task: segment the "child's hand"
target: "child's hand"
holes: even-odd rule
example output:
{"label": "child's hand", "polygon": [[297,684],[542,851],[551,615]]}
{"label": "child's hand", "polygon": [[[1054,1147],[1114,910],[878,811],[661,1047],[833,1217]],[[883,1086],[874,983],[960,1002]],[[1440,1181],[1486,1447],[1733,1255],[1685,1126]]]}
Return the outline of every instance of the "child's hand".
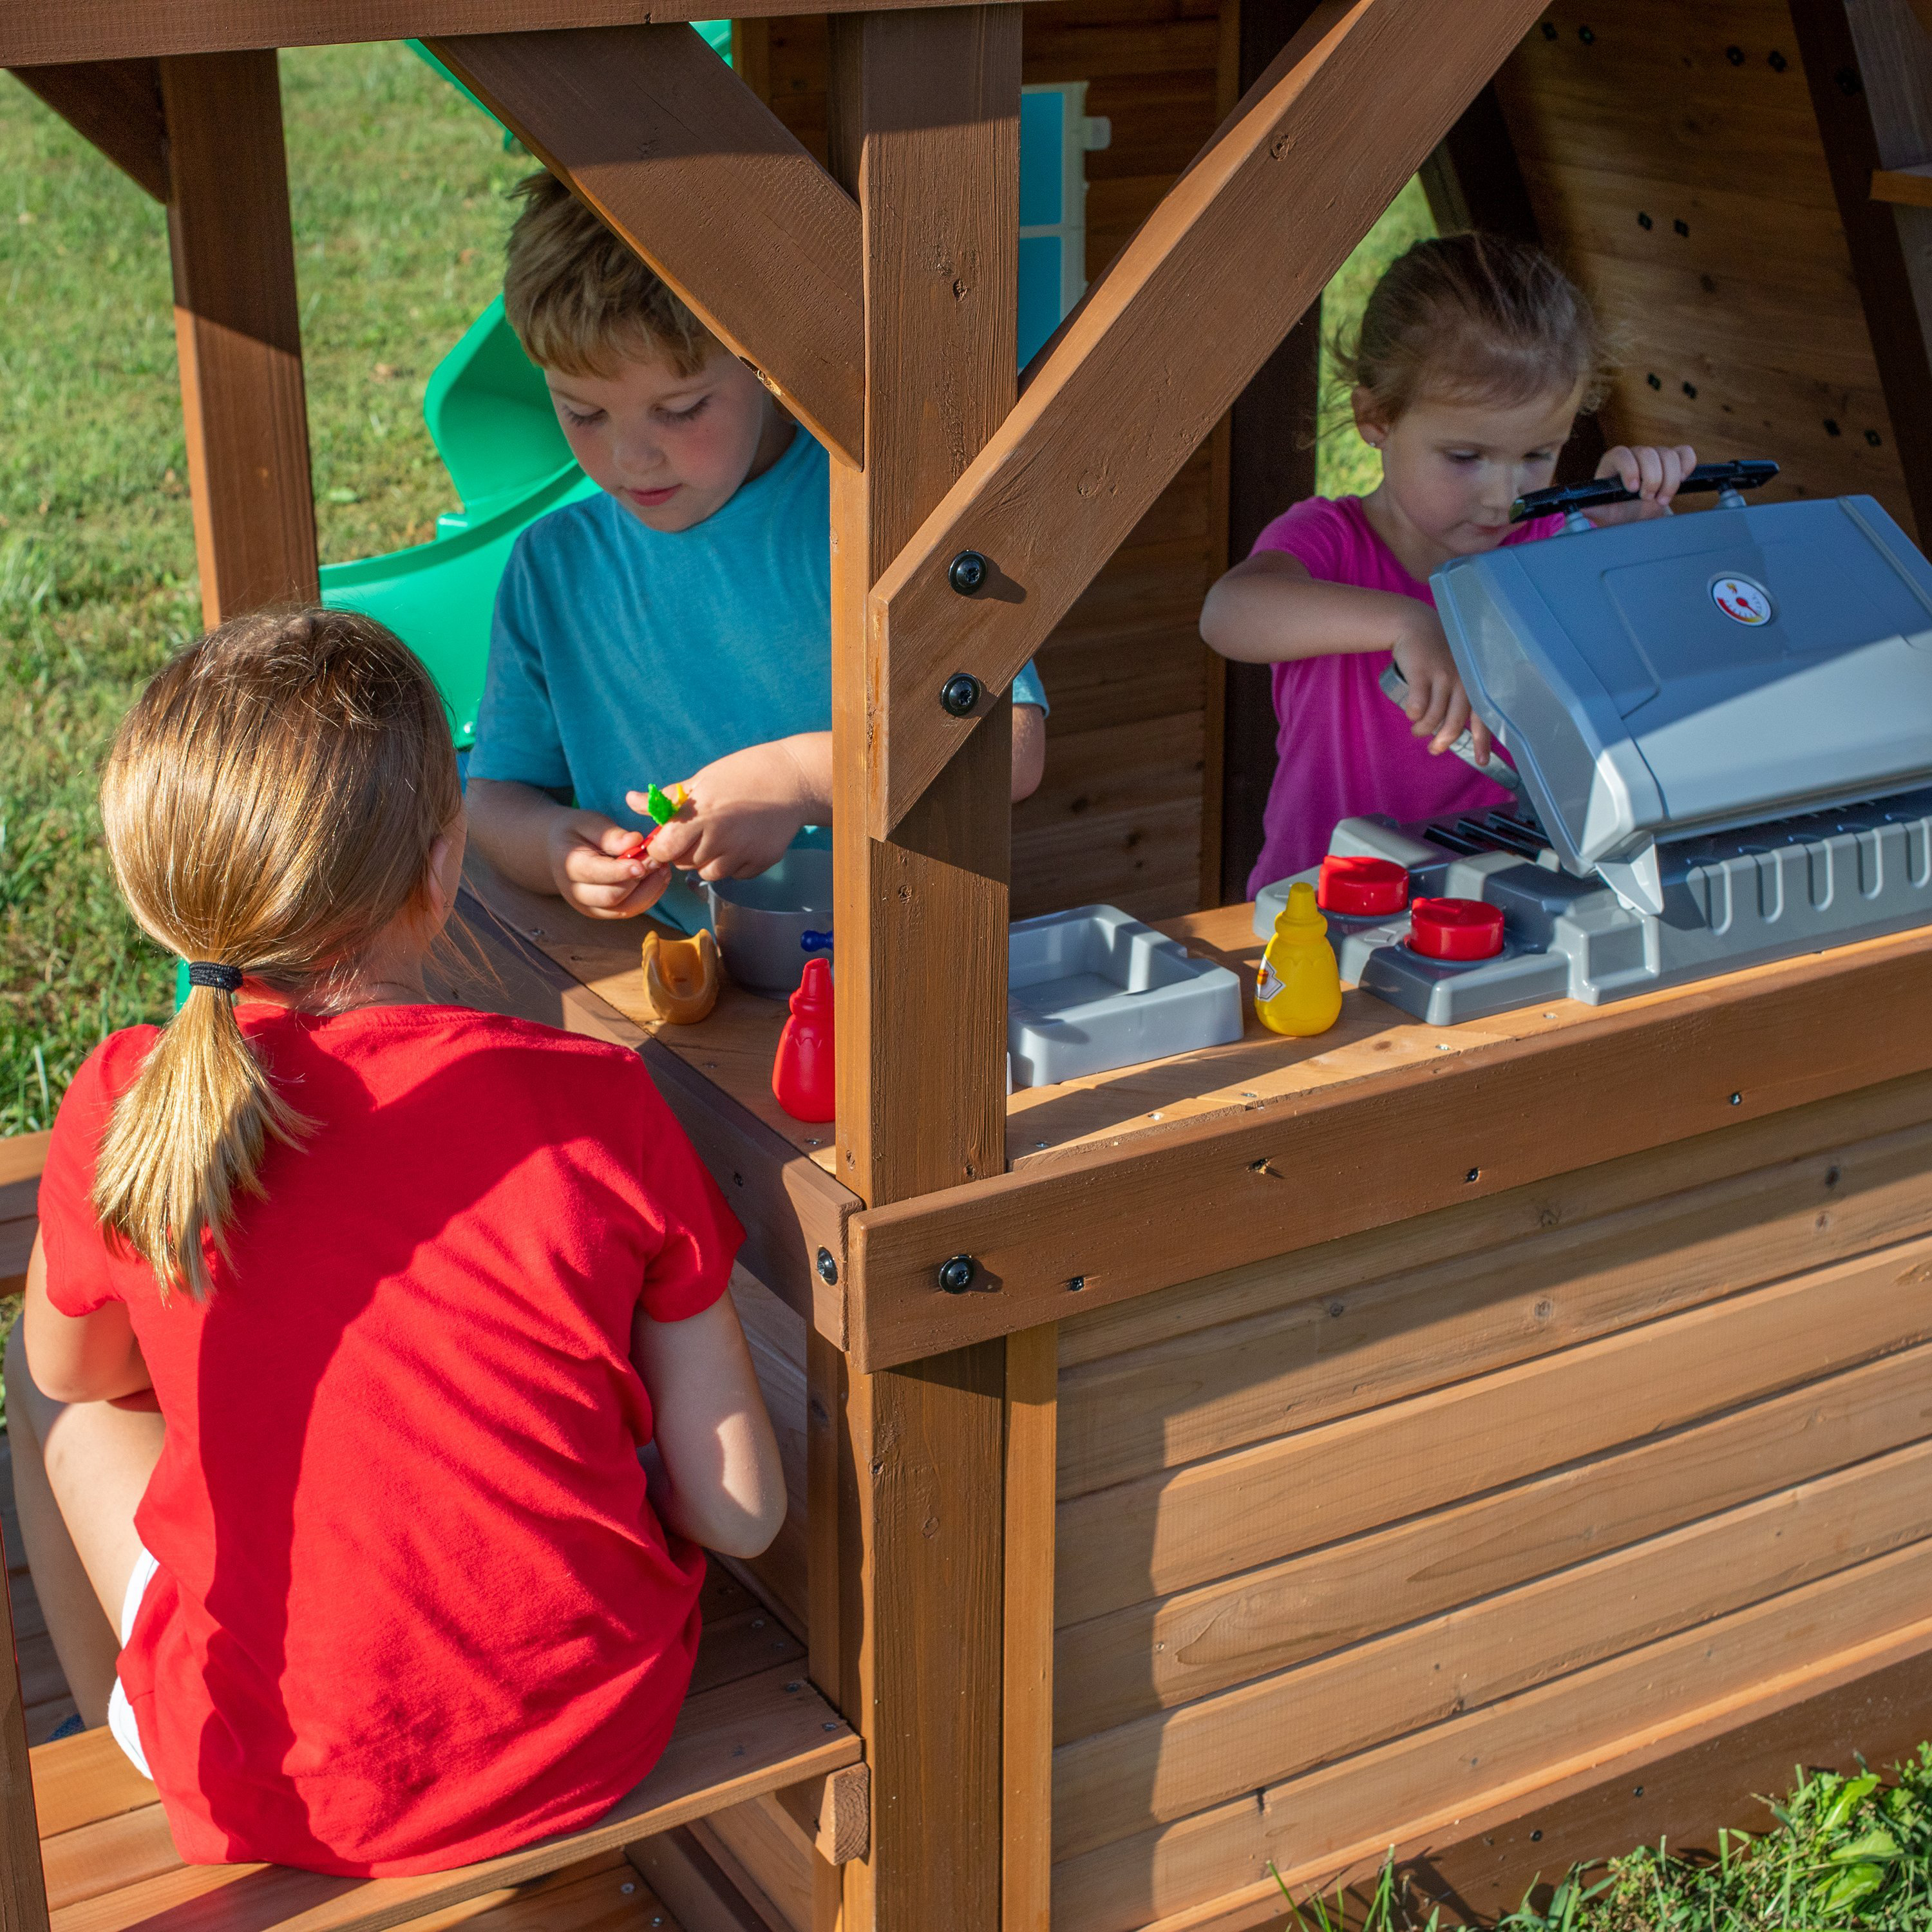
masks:
{"label": "child's hand", "polygon": [[1453,745],[1467,728],[1478,763],[1487,763],[1491,748],[1490,733],[1480,718],[1474,716],[1438,619],[1432,610],[1414,602],[1414,616],[1393,646],[1394,662],[1409,688],[1403,706],[1416,736],[1431,736],[1430,754],[1439,756]]}
{"label": "child's hand", "polygon": [[600,813],[580,810],[560,813],[547,830],[547,854],[556,890],[573,907],[594,919],[632,918],[647,910],[661,897],[671,876],[666,866],[654,855],[645,853],[646,834],[618,825]]}
{"label": "child's hand", "polygon": [[1591,520],[1601,526],[1647,519],[1669,513],[1669,506],[1684,480],[1696,466],[1696,450],[1688,445],[1666,448],[1618,446],[1606,451],[1594,472],[1599,478],[1616,476],[1626,488],[1637,494],[1639,501],[1593,509],[1588,513]]}
{"label": "child's hand", "polygon": [[[651,860],[697,872],[706,880],[752,877],[766,870],[782,856],[803,825],[822,814],[822,803],[791,740],[747,748],[715,760],[684,782],[688,796],[678,816],[662,826],[651,840]],[[633,810],[645,810],[645,794],[636,791],[626,795]]]}

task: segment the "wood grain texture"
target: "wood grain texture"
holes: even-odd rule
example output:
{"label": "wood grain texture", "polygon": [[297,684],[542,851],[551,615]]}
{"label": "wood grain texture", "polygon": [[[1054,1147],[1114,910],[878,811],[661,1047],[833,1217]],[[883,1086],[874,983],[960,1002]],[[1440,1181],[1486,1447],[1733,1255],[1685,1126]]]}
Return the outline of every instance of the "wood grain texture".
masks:
{"label": "wood grain texture", "polygon": [[1067,1624],[1455,1502],[1694,1421],[1932,1337],[1932,1240],[1918,1240],[1798,1276],[1396,1403],[1063,1503],[1058,1519],[1060,1621]]}
{"label": "wood grain texture", "polygon": [[780,400],[830,448],[848,462],[858,460],[863,435],[860,238],[854,202],[690,26],[668,25],[439,38],[433,50],[533,152],[670,285],[718,338],[760,369]]}
{"label": "wood grain texture", "polygon": [[866,440],[862,470],[834,466],[832,618],[837,923],[844,967],[838,978],[838,1178],[868,1202],[899,1199],[1003,1169],[1010,706],[993,687],[998,717],[984,747],[958,761],[917,817],[890,841],[868,836],[862,802],[879,751],[880,648],[867,621],[867,595],[880,570],[994,430],[1015,395],[1019,16],[968,8],[836,22],[832,57],[835,171],[857,189],[865,235]]}
{"label": "wood grain texture", "polygon": [[1323,1294],[1066,1371],[1060,1394],[1060,1495],[1070,1497],[1559,1349],[1718,1297],[1932,1230],[1932,1124],[1695,1187],[1515,1244],[1388,1276],[1348,1294]]}
{"label": "wood grain texture", "polygon": [[[161,1912],[211,1932],[376,1932],[425,1912],[541,1875],[586,1856],[857,1760],[859,1742],[820,1699],[782,1667],[694,1696],[687,1702],[673,1739],[651,1777],[592,1827],[453,1872],[362,1882],[260,1864],[172,1868],[65,1906],[56,1921],[62,1932],[123,1932]],[[68,1836],[104,1833],[118,1839],[140,1828],[115,1817]]]}
{"label": "wood grain texture", "polygon": [[1050,1327],[1010,1336],[1006,1344],[1004,1652],[1002,1748],[1004,1816],[1000,1932],[1049,1932],[1053,1836],[1052,1752],[1055,1697],[1054,1671],[1054,1478],[1058,1370],[1057,1337]]}
{"label": "wood grain texture", "polygon": [[676,1914],[686,1932],[776,1932],[774,1929],[735,1887],[690,1827],[678,1827],[626,1847],[625,1858]]}
{"label": "wood grain texture", "polygon": [[[40,0],[0,14],[0,66],[58,63],[160,54],[185,54],[494,32],[505,33],[704,20],[709,0]],[[796,0],[737,0],[735,14],[751,17],[787,14]],[[850,10],[904,4],[904,0],[848,0]]]}
{"label": "wood grain texture", "polygon": [[1932,1357],[1912,1349],[1730,1412],[1712,1420],[1278,1562],[1070,1624],[1060,1631],[1054,1660],[1056,1739],[1064,1743],[1178,1704],[1671,1529],[1684,1522],[1882,1453],[1924,1432]]}
{"label": "wood grain texture", "polygon": [[[827,142],[834,172],[857,194],[863,232],[866,417],[862,468],[832,466],[832,646],[836,921],[844,964],[837,979],[837,1177],[867,1201],[892,1200],[1002,1166],[1011,704],[892,841],[868,837],[862,805],[873,744],[877,647],[866,626],[866,596],[881,566],[992,432],[1015,393],[1019,16],[965,7],[834,22]],[[992,1932],[1000,1921],[1004,1349],[997,1342],[871,1376],[812,1352],[814,1670],[862,1730],[872,1780],[869,1846],[814,1902],[846,1932],[926,1924]]]}
{"label": "wood grain texture", "polygon": [[1734,1713],[1796,1701],[1825,1675],[1851,1676],[1932,1646],[1932,1627],[1916,1622],[1932,1576],[1932,1545],[1920,1543],[1289,1781],[1055,1864],[1055,1932],[1125,1932],[1223,1896],[1238,1884],[1266,1880],[1268,1858],[1305,1885],[1358,1856],[1382,1856],[1390,1844],[1487,1810],[1522,1809],[1530,1795],[1608,1760],[1654,1747],[1672,1732],[1735,1722]]}
{"label": "wood grain texture", "polygon": [[746,1802],[710,1815],[688,1828],[736,1890],[774,1932],[812,1932],[812,1844],[771,1793]]}
{"label": "wood grain texture", "polygon": [[1062,1368],[1071,1368],[1320,1298],[1344,1297],[1386,1277],[1510,1245],[1775,1166],[1786,1168],[1794,1188],[1832,1193],[1830,1150],[1908,1131],[1932,1120],[1932,1076],[1910,1076],[1558,1176],[1548,1180],[1325,1244],[1286,1262],[1270,1260],[1226,1271],[1155,1296],[1113,1304],[1060,1324]]}
{"label": "wood grain texture", "polygon": [[1904,206],[1932,207],[1932,164],[1923,164],[1893,169],[1875,168],[1871,174],[1871,199]]}
{"label": "wood grain texture", "polygon": [[[1496,1802],[1406,1834],[1392,1846],[1398,1864],[1411,1874],[1424,1910],[1440,1903],[1456,1922],[1486,1924],[1514,1911],[1539,1878],[1546,1884],[1572,1865],[1666,1838],[1673,1847],[1717,1855],[1720,1828],[1762,1832],[1770,1822],[1764,1794],[1785,1790],[1799,1766],[1854,1773],[1870,1765],[1888,1767],[1917,1748],[1932,1671],[1923,1625],[1772,1680],[1764,1688],[1658,1728],[1610,1755],[1570,1767],[1550,1781],[1514,1787]],[[1144,1932],[1242,1932],[1280,1924],[1281,1894],[1271,1876],[1157,1920]],[[1337,1882],[1372,1886],[1392,1847],[1381,1842],[1319,1857],[1284,1873],[1292,1894],[1306,1901],[1316,1889],[1331,1895]]]}
{"label": "wood grain texture", "polygon": [[[1360,0],[1325,7],[1284,51],[1076,310],[1037,368],[1017,409],[875,586],[871,620],[881,638],[884,706],[875,726],[869,810],[874,836],[897,826],[975,727],[932,702],[946,676],[964,670],[992,694],[1005,690],[1022,665],[1227,408],[1414,169],[1540,10],[1523,0],[1470,0],[1449,20],[1418,0]],[[964,600],[947,583],[950,560],[968,549],[992,560],[994,581]],[[1211,316],[1216,354],[1191,353],[1194,338]]]}
{"label": "wood grain texture", "polygon": [[1002,1569],[999,1504],[1003,1474],[1004,1348],[998,1342],[878,1375],[849,1377],[842,1411],[842,1703],[859,1718],[871,1779],[872,1825],[868,1855],[843,1865],[843,1924],[853,1932],[916,1924],[995,1932],[1000,1912]]}
{"label": "wood grain texture", "polygon": [[1143,1828],[1149,1818],[1170,1821],[1472,1710],[1916,1541],[1932,1532],[1932,1444],[1921,1443],[1480,1600],[1350,1648],[1063,1746],[1054,1755],[1054,1808],[1055,1852],[1068,1858]]}
{"label": "wood grain texture", "polygon": [[1870,491],[1908,526],[1912,512],[1816,116],[1786,0],[1718,0],[1688,10],[1666,0],[1634,0],[1607,16],[1583,0],[1554,0],[1547,16],[1555,35],[1528,34],[1497,77],[1496,90],[1544,242],[1604,313],[1628,320],[1630,344],[1600,417],[1610,441],[1693,443],[1705,458],[1773,454],[1784,466],[1772,494],[1788,498]]}
{"label": "wood grain texture", "polygon": [[[1499,1042],[1281,1103],[1138,1132],[1109,1148],[1043,1158],[1022,1171],[913,1203],[868,1209],[851,1219],[850,1346],[866,1366],[1062,1317],[1072,1280],[1092,1304],[1114,1300],[1450,1205],[1919,1070],[1932,1063],[1932,984],[1922,968],[1932,935],[1912,934],[1797,961],[1603,1012],[1541,1038]],[[947,1296],[934,1286],[938,1264],[956,1251],[974,1254],[983,1292]]]}
{"label": "wood grain texture", "polygon": [[[1246,558],[1262,530],[1288,506],[1315,494],[1322,302],[1318,295],[1237,398],[1231,410],[1228,516],[1224,554],[1216,560],[1216,571]],[[1250,897],[1246,881],[1264,843],[1263,815],[1276,770],[1277,730],[1270,666],[1226,662],[1223,670],[1223,756],[1221,778],[1222,861],[1215,897],[1226,904]],[[1306,22],[1313,9],[1312,0],[1243,0],[1238,10],[1238,94],[1252,86]]]}
{"label": "wood grain texture", "polygon": [[39,1180],[51,1132],[46,1131],[0,1138],[0,1292],[14,1292],[22,1282],[38,1229],[37,1202]]}
{"label": "wood grain texture", "polygon": [[296,290],[276,57],[272,51],[171,56],[160,62],[160,86],[167,130],[171,199],[168,208],[176,335],[203,618],[207,626],[265,606],[314,603],[319,595],[318,566]]}
{"label": "wood grain texture", "polygon": [[16,77],[82,135],[153,198],[165,203],[170,196],[167,140],[158,64],[153,59],[126,59],[80,63],[64,66],[16,68]]}
{"label": "wood grain texture", "polygon": [[1917,528],[1932,530],[1932,351],[1926,333],[1932,320],[1932,267],[1923,260],[1932,239],[1932,212],[1878,201],[1870,191],[1875,169],[1924,160],[1932,136],[1932,40],[1906,0],[1794,0],[1792,17],[1832,175],[1864,316]]}
{"label": "wood grain texture", "polygon": [[0,1534],[0,1932],[47,1932],[49,1908],[40,1858],[35,1802],[22,1687],[15,1657],[14,1628],[5,1560],[5,1538]]}

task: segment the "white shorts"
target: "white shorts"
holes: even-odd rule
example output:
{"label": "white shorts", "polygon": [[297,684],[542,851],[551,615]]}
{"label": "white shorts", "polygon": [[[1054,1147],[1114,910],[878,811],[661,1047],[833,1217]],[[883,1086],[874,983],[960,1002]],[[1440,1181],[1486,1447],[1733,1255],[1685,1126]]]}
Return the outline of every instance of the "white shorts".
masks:
{"label": "white shorts", "polygon": [[[117,1675],[111,1694],[107,1724],[116,1741],[136,1768],[152,1782],[152,1774],[140,1738],[130,1703]],[[157,1559],[142,1545],[130,1578],[122,1612],[118,1635],[123,1648],[130,1641],[146,1587],[158,1571]]]}

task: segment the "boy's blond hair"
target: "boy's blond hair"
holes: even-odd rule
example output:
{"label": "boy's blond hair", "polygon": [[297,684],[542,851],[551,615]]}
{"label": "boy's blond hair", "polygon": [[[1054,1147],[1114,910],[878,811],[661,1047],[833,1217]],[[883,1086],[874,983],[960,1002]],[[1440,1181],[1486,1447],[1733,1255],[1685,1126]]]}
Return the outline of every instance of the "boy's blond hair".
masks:
{"label": "boy's blond hair", "polygon": [[524,202],[507,243],[504,297],[507,317],[530,358],[541,367],[571,376],[608,377],[625,360],[662,360],[685,376],[695,374],[718,345],[715,339],[658,275],[556,177],[544,171],[526,178],[513,190]]}

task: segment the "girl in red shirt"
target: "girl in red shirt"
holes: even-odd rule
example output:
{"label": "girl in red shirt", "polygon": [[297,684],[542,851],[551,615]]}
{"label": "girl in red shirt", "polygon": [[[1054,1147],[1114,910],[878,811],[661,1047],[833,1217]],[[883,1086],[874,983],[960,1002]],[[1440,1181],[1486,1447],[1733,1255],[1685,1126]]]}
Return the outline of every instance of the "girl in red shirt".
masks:
{"label": "girl in red shirt", "polygon": [[191,992],[172,1024],[111,1036],[76,1076],[53,1128],[22,1323],[8,1352],[6,1383],[22,1533],[63,1665],[89,1721],[104,1716],[158,1786],[179,1851],[190,1862],[268,1860],[354,1876],[418,1873],[472,1862],[593,1820],[646,1775],[668,1741],[694,1662],[704,1546],[750,1556],[776,1535],[785,1504],[776,1445],[726,1286],[741,1232],[634,1054],[535,1024],[433,1002],[423,973],[458,891],[464,837],[460,786],[442,704],[424,668],[389,632],[352,613],[242,619],[206,637],[155,678],[120,730],[102,786],[106,836],[122,891],[143,928],[190,963]]}

